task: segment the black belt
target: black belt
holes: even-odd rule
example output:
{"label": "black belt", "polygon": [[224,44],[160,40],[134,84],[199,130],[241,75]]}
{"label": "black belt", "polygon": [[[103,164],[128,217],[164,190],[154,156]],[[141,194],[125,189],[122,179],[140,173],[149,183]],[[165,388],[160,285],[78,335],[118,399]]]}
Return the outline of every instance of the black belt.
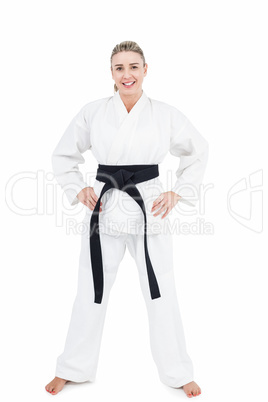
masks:
{"label": "black belt", "polygon": [[95,298],[94,302],[100,304],[102,300],[104,283],[103,276],[103,269],[101,247],[99,232],[99,211],[101,199],[105,192],[112,188],[116,188],[129,194],[138,204],[143,211],[145,224],[144,227],[144,243],[146,264],[151,296],[152,299],[161,297],[156,277],[149,257],[147,245],[147,223],[145,207],[142,197],[135,184],[146,181],[159,176],[158,165],[107,165],[99,164],[96,177],[97,180],[102,181],[106,183],[103,187],[90,219],[90,247],[91,261],[95,294]]}

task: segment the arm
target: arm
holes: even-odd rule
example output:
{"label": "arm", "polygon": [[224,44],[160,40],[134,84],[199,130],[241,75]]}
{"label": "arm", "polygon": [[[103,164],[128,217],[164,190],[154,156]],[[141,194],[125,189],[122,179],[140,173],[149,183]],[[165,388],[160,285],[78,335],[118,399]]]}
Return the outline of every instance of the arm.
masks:
{"label": "arm", "polygon": [[75,206],[79,201],[76,195],[84,188],[89,186],[83,179],[83,175],[79,170],[78,164],[83,164],[85,160],[82,153],[91,148],[89,126],[87,123],[85,113],[85,105],[72,120],[67,128],[53,152],[51,160],[52,166],[56,181],[58,182],[65,193],[70,204]]}
{"label": "arm", "polygon": [[180,157],[180,162],[176,174],[177,179],[171,191],[172,191],[181,196],[182,197],[178,200],[194,207],[198,201],[199,187],[202,182],[207,164],[209,151],[209,145],[207,141],[197,130],[184,114],[176,109],[172,116],[170,144],[170,153],[175,156]]}

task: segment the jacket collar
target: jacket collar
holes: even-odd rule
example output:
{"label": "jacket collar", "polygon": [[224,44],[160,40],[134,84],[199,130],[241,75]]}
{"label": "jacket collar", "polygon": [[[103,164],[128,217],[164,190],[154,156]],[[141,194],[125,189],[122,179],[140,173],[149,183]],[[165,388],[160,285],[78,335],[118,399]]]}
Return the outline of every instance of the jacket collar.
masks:
{"label": "jacket collar", "polygon": [[116,91],[113,97],[114,105],[120,116],[120,118],[124,118],[128,115],[133,115],[141,111],[142,109],[148,101],[148,98],[146,94],[143,89],[141,96],[130,111],[131,112],[128,112],[121,98],[119,91]]}

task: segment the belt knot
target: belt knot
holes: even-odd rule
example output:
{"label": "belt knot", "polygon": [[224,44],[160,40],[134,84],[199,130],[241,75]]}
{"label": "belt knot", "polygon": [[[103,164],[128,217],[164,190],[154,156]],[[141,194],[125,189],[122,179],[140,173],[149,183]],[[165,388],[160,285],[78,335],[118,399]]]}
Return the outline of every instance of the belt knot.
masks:
{"label": "belt knot", "polygon": [[119,170],[112,174],[110,174],[104,171],[100,170],[98,172],[98,176],[101,181],[105,181],[107,184],[107,182],[113,186],[111,187],[124,191],[124,187],[129,183],[129,181],[134,184],[130,179],[134,177],[135,173],[127,170],[125,169],[119,169]]}

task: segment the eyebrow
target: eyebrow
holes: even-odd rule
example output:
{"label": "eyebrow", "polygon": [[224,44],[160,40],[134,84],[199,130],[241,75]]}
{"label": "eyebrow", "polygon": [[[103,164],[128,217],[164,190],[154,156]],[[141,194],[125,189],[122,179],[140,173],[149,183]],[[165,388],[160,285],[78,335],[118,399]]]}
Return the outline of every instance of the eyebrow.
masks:
{"label": "eyebrow", "polygon": [[[123,66],[123,64],[117,64],[114,66]],[[140,63],[130,63],[130,65],[138,64]]]}

